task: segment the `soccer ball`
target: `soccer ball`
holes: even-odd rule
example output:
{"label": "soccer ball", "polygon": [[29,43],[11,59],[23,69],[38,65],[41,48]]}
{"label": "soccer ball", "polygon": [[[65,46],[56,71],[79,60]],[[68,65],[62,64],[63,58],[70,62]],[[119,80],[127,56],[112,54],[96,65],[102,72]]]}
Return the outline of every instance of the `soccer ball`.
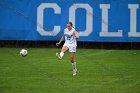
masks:
{"label": "soccer ball", "polygon": [[21,49],[20,51],[20,55],[24,57],[27,56],[28,53],[26,49]]}

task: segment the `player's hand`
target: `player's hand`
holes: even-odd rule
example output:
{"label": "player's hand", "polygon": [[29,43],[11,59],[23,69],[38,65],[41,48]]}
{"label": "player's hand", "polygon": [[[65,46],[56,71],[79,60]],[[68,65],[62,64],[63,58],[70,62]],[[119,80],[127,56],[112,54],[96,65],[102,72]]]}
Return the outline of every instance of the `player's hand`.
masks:
{"label": "player's hand", "polygon": [[60,44],[61,43],[56,43],[56,46],[59,46]]}

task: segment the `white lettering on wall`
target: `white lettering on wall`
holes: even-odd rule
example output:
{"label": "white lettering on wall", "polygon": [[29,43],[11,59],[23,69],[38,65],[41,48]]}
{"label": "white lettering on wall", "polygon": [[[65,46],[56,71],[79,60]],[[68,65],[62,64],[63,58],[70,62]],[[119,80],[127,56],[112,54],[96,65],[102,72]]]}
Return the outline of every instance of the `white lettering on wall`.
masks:
{"label": "white lettering on wall", "polygon": [[85,9],[86,11],[86,29],[83,31],[79,31],[79,35],[82,36],[88,36],[92,33],[93,29],[93,10],[91,6],[88,5],[90,4],[73,4],[69,9],[69,21],[72,21],[74,26],[75,26],[75,19],[76,21],[75,16],[76,16],[75,13],[76,9],[81,8]]}
{"label": "white lettering on wall", "polygon": [[140,32],[137,32],[136,30],[137,24],[137,20],[136,22],[137,18],[137,10],[139,7],[139,5],[137,4],[128,4],[128,8],[130,9],[130,32],[128,34],[129,37],[140,37]]}
{"label": "white lettering on wall", "polygon": [[44,19],[43,15],[44,13],[44,9],[49,8],[53,8],[55,13],[56,14],[60,14],[61,12],[61,8],[55,3],[42,3],[37,9],[37,31],[38,31],[40,35],[45,36],[56,36],[60,31],[60,26],[54,26],[53,30],[52,31],[48,31],[44,30],[43,26],[44,24],[43,23]]}
{"label": "white lettering on wall", "polygon": [[110,9],[110,4],[100,4],[100,8],[102,9],[102,26],[101,27],[102,31],[100,33],[100,37],[122,37],[122,30],[118,30],[118,32],[109,32],[108,29],[108,9]]}

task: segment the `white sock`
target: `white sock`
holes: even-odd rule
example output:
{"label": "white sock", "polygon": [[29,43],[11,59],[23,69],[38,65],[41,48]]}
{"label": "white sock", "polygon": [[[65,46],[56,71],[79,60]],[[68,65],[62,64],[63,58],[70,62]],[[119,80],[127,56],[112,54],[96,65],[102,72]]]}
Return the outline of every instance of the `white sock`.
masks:
{"label": "white sock", "polygon": [[61,58],[65,55],[64,54],[63,52],[60,52],[60,56]]}
{"label": "white sock", "polygon": [[72,65],[74,71],[76,68],[76,62],[73,62]]}

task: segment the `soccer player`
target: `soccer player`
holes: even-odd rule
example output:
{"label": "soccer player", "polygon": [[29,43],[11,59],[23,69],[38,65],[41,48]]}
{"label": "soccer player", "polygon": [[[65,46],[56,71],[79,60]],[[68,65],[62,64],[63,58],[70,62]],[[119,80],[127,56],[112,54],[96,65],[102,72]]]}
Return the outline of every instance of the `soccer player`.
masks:
{"label": "soccer player", "polygon": [[70,53],[70,62],[72,63],[73,71],[73,76],[75,76],[77,71],[75,59],[74,61],[74,54],[76,51],[77,44],[76,39],[80,37],[79,36],[77,32],[73,27],[73,26],[72,22],[68,22],[67,24],[67,28],[64,29],[64,34],[63,35],[58,43],[56,43],[56,46],[59,46],[61,42],[65,39],[65,42],[62,48],[60,53],[56,53],[56,55],[58,59],[62,59],[64,55],[64,54],[68,49]]}

